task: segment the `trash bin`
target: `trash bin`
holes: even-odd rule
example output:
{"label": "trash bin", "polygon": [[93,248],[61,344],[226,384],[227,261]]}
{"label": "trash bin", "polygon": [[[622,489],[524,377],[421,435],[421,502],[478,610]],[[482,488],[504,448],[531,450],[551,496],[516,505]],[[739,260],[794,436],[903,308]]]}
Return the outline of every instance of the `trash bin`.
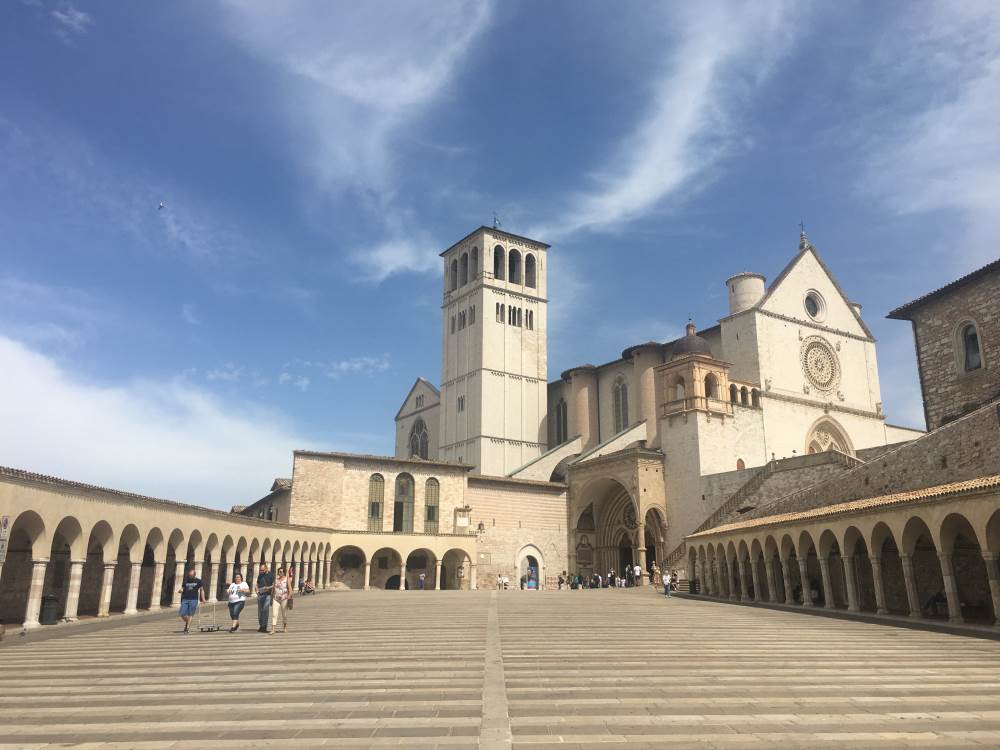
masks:
{"label": "trash bin", "polygon": [[59,597],[52,594],[43,596],[39,621],[41,625],[52,625],[57,623],[59,619],[59,612],[60,606]]}

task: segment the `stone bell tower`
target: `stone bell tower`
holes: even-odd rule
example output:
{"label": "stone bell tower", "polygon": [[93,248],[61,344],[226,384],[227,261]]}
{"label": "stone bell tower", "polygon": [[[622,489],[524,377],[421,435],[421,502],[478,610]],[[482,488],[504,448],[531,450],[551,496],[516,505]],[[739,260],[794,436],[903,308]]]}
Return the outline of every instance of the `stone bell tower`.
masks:
{"label": "stone bell tower", "polygon": [[507,475],[544,452],[547,440],[547,252],[550,245],[483,225],[440,254],[443,260],[441,411],[439,458],[448,461],[461,461],[473,465],[478,473],[495,476]]}

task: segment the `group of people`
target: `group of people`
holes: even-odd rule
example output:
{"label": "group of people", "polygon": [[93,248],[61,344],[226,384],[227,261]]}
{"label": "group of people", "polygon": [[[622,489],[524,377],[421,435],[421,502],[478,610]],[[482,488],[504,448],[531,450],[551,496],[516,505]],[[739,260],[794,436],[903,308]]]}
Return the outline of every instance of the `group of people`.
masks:
{"label": "group of people", "polygon": [[[294,571],[279,567],[274,575],[267,564],[263,562],[260,566],[256,582],[256,593],[258,601],[258,632],[274,634],[280,617],[283,633],[288,631],[288,613],[293,607],[293,587]],[[206,601],[206,589],[203,581],[197,575],[197,571],[193,568],[188,570],[181,586],[180,616],[184,624],[182,633],[189,634],[191,622],[197,612],[199,604]],[[236,573],[227,588],[228,606],[231,622],[230,633],[236,632],[240,626],[240,616],[251,593],[250,588],[240,573]],[[299,586],[300,593],[315,593],[315,586],[308,580],[303,580]]]}
{"label": "group of people", "polygon": [[[642,568],[637,565],[628,565],[621,574],[612,569],[605,576],[596,572],[588,576],[577,574],[568,574],[565,570],[558,576],[558,586],[560,590],[565,589],[623,588],[641,585],[642,577]],[[661,572],[655,562],[651,566],[649,572],[650,583],[654,586],[663,586],[665,596],[669,597],[676,588],[677,574],[671,571]]]}

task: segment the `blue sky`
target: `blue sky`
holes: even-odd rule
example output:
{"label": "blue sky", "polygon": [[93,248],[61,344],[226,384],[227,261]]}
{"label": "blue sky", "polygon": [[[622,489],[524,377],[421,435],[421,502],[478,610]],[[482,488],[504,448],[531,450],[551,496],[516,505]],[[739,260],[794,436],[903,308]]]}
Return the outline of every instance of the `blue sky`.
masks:
{"label": "blue sky", "polygon": [[995,258],[1000,212],[1000,12],[989,2],[810,3],[770,0],[752,3],[473,3],[196,2],[125,4],[24,0],[0,5],[0,290],[0,463],[220,507],[262,496],[274,476],[289,473],[293,447],[391,453],[393,413],[417,374],[437,381],[440,365],[438,252],[498,212],[506,229],[551,242],[549,378],[575,363],[611,361],[630,343],[678,336],[689,314],[706,327],[725,313],[724,278],[746,269],[774,278],[796,250],[799,221],[877,335],[884,401],[890,421],[917,426],[922,417],[909,327],[883,318],[887,310]]}

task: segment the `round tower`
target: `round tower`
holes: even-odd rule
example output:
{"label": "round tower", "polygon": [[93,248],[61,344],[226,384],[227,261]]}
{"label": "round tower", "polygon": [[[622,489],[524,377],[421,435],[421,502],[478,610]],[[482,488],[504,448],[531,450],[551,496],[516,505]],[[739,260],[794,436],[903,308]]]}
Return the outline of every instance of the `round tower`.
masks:
{"label": "round tower", "polygon": [[765,276],[750,272],[742,272],[727,279],[726,284],[728,289],[729,309],[731,315],[741,312],[752,307],[762,299],[765,293]]}

